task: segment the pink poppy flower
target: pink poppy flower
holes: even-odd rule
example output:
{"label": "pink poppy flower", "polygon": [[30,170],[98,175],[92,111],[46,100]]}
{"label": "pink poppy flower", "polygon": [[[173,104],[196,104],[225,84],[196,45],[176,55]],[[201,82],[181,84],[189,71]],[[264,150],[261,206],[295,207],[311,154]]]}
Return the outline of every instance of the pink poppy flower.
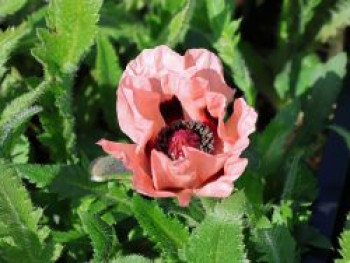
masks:
{"label": "pink poppy flower", "polygon": [[128,64],[122,76],[117,93],[117,112],[120,129],[131,138],[134,144],[129,144],[113,142],[103,139],[98,142],[105,152],[122,161],[126,167],[134,173],[132,179],[134,189],[141,194],[152,197],[177,197],[181,206],[187,206],[193,195],[206,197],[225,198],[233,192],[233,183],[243,172],[247,164],[247,159],[241,158],[240,154],[249,144],[249,136],[255,129],[257,115],[253,108],[248,106],[243,98],[236,99],[233,104],[233,113],[225,123],[224,119],[227,105],[233,99],[234,91],[225,83],[222,64],[214,54],[204,49],[189,49],[183,57],[166,46],[160,46],[153,49],[146,49],[137,57]]}

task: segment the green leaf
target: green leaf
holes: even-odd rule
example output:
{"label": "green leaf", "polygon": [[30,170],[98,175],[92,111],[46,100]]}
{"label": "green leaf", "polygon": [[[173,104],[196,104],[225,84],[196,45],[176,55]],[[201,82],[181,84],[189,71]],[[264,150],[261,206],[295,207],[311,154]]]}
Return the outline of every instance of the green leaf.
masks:
{"label": "green leaf", "polygon": [[196,0],[189,0],[184,2],[184,5],[179,13],[176,14],[171,20],[167,29],[168,33],[167,40],[167,44],[172,47],[173,47],[177,44],[183,40],[189,28],[189,24],[193,14],[195,8],[196,2]]}
{"label": "green leaf", "polygon": [[223,201],[215,207],[214,211],[208,214],[204,220],[192,234],[185,251],[186,253],[186,258],[188,262],[208,263],[221,262],[248,262],[245,252],[243,231],[243,216],[246,200],[243,192],[238,192],[229,198]]}
{"label": "green leaf", "polygon": [[108,37],[101,33],[97,36],[97,55],[95,65],[94,75],[99,85],[102,86],[109,85],[107,86],[113,87],[114,91],[117,84],[122,73],[122,71],[119,65],[119,59],[116,53],[112,44],[109,40]]}
{"label": "green leaf", "polygon": [[42,108],[38,106],[33,106],[39,99],[44,93],[47,87],[47,82],[44,82],[36,88],[18,97],[13,100],[8,104],[0,115],[0,155],[4,156],[8,155],[14,145],[15,139],[19,137],[21,129],[27,120],[42,110]]}
{"label": "green leaf", "polygon": [[317,248],[326,249],[332,249],[332,244],[318,229],[313,226],[309,225],[307,221],[305,223],[297,225],[295,225],[294,235],[296,239],[298,244],[306,247],[308,246],[312,246]]}
{"label": "green leaf", "polygon": [[0,127],[4,125],[25,110],[26,110],[39,100],[38,99],[43,95],[43,94],[48,85],[48,83],[47,82],[43,82],[36,88],[18,97],[9,103],[3,111],[0,116]]}
{"label": "green leaf", "polygon": [[70,74],[75,72],[83,54],[88,50],[93,43],[97,30],[97,24],[99,17],[98,13],[102,3],[102,0],[54,0],[50,2],[47,20],[47,25],[49,29],[40,29],[37,33],[41,43],[33,50],[33,54],[43,65],[48,72],[52,75],[57,74],[57,71]]}
{"label": "green leaf", "polygon": [[241,21],[232,21],[225,26],[221,35],[216,43],[214,43],[214,46],[219,53],[219,55],[222,59],[230,68],[232,72],[234,81],[238,88],[242,90],[247,99],[247,100],[250,105],[254,104],[256,92],[249,70],[242,54],[239,48],[240,37],[238,34],[238,29]]}
{"label": "green leaf", "polygon": [[340,244],[341,248],[340,253],[342,257],[343,258],[335,261],[338,263],[346,263],[350,262],[350,216],[348,215],[345,227],[341,235],[340,240]]}
{"label": "green leaf", "polygon": [[29,159],[30,145],[28,138],[24,135],[22,134],[13,146],[10,153],[10,157],[11,163],[27,163]]}
{"label": "green leaf", "polygon": [[297,249],[296,243],[294,239],[287,228],[283,226],[272,226],[274,227],[263,229],[258,229],[256,236],[256,248],[259,252],[263,254],[259,259],[258,262],[279,263],[291,263],[300,262],[300,255]]}
{"label": "green leaf", "polygon": [[0,164],[0,225],[6,226],[6,237],[0,237],[0,257],[7,262],[22,262],[24,258],[28,263],[54,262],[60,254],[61,247],[50,240],[45,241],[48,233],[46,228],[39,228],[38,224],[42,215],[42,211],[34,208],[26,190],[21,183],[14,170]]}
{"label": "green leaf", "polygon": [[223,30],[228,23],[229,23],[231,15],[232,14],[234,10],[232,1],[218,0],[216,1],[206,0],[206,7],[208,15],[208,16],[214,37],[216,39],[221,35]]}
{"label": "green leaf", "polygon": [[331,129],[338,133],[344,140],[349,150],[350,148],[350,132],[343,128],[338,126],[331,126],[330,129]]}
{"label": "green leaf", "polygon": [[336,1],[337,3],[334,9],[332,10],[330,19],[329,20],[325,25],[323,25],[316,38],[322,42],[326,42],[329,38],[335,37],[340,30],[350,25],[350,2],[347,0],[339,0],[341,1]]}
{"label": "green leaf", "polygon": [[286,151],[287,143],[288,138],[294,130],[296,121],[300,110],[300,102],[296,100],[282,108],[261,134],[256,137],[256,142],[257,150],[261,156],[261,166],[259,170],[263,176],[269,176],[275,173],[279,168],[284,158],[284,155]]}
{"label": "green leaf", "polygon": [[8,15],[11,15],[15,13],[19,10],[26,4],[27,0],[0,0],[0,19],[2,19]]}
{"label": "green leaf", "polygon": [[[53,157],[57,160],[69,162],[76,162],[76,157],[75,148],[76,136],[74,132],[74,117],[72,107],[72,92],[73,78],[82,57],[92,45],[97,32],[97,24],[99,17],[98,13],[102,3],[102,0],[54,0],[50,2],[48,11],[47,22],[48,29],[38,29],[37,34],[40,42],[31,52],[44,67],[46,79],[53,78],[56,82],[50,87],[51,93],[46,96],[45,110],[41,117],[41,121],[46,132],[41,137],[41,141],[50,148]],[[51,112],[53,103],[58,108]]]}
{"label": "green leaf", "polygon": [[284,185],[281,198],[283,200],[292,200],[295,202],[313,202],[317,196],[318,191],[317,187],[317,183],[316,179],[306,166],[302,164],[302,160],[303,152],[298,152],[293,158],[290,164],[287,166],[286,171],[287,174]]}
{"label": "green leaf", "polygon": [[116,235],[112,226],[110,226],[105,222],[97,215],[93,215],[86,211],[81,211],[83,212],[79,212],[79,215],[86,233],[88,234],[92,242],[93,247],[94,251],[94,255],[93,262],[109,262],[110,257],[114,254],[117,243]]}
{"label": "green leaf", "polygon": [[122,256],[115,258],[114,259],[109,262],[111,263],[151,263],[152,261],[141,256],[137,255],[130,255],[128,256],[122,257]]}
{"label": "green leaf", "polygon": [[[346,67],[347,57],[345,53],[341,53],[331,58],[323,67],[323,78],[318,79],[310,93],[308,98],[306,98],[303,106],[304,116],[304,124],[303,128],[298,136],[299,136],[298,140],[303,143],[312,139],[313,134],[321,130],[326,122],[332,110],[332,106],[336,101],[342,86],[342,80],[346,72]],[[321,103],[322,107],[318,107]]]}
{"label": "green leaf", "polygon": [[316,81],[324,76],[323,65],[315,54],[308,54],[310,55],[299,56],[295,56],[291,61],[287,62],[284,68],[276,77],[274,84],[276,91],[280,98],[285,99],[288,95],[293,97],[293,95],[298,96],[303,94],[310,88],[312,88]]}
{"label": "green leaf", "polygon": [[[108,37],[104,34],[100,32],[97,38],[97,55],[95,63],[95,68],[92,73],[98,85],[98,97],[98,102],[104,114],[104,118],[107,123],[111,129],[115,130],[115,94],[117,85],[122,73],[122,70],[119,64],[119,58],[116,53],[113,46]],[[89,101],[84,98],[82,99],[85,101]]]}
{"label": "green leaf", "polygon": [[39,187],[47,189],[50,192],[58,194],[60,199],[78,199],[88,195],[90,195],[111,201],[115,203],[119,203],[130,208],[131,205],[123,188],[112,183],[108,184],[97,183],[91,181],[89,173],[81,168],[79,165],[41,165],[33,164],[31,165],[28,164],[24,165],[12,165],[20,177],[25,178]]}
{"label": "green leaf", "polygon": [[148,201],[137,195],[133,198],[133,208],[134,214],[139,223],[144,230],[147,234],[153,241],[157,243],[158,247],[168,256],[176,259],[178,251],[180,249],[187,243],[189,236],[188,230],[179,222],[174,218],[170,218],[164,214],[164,213],[154,201]]}
{"label": "green leaf", "polygon": [[[3,33],[0,29],[0,82],[2,78],[2,77],[5,72],[5,70],[4,66],[8,59],[11,53],[16,47],[21,39],[29,32],[28,29],[25,24],[21,24],[23,25],[16,27],[18,28],[9,28],[5,31]],[[2,2],[5,0],[0,0],[0,16],[1,18],[1,14]],[[10,2],[15,2],[19,2],[15,0],[9,0],[4,2],[6,2],[12,3]]]}
{"label": "green leaf", "polygon": [[1,126],[0,131],[0,156],[5,156],[10,155],[11,149],[12,144],[15,139],[20,136],[20,132],[18,132],[25,122],[38,113],[42,110],[42,108],[38,106],[34,106],[24,110],[17,115],[11,120]]}

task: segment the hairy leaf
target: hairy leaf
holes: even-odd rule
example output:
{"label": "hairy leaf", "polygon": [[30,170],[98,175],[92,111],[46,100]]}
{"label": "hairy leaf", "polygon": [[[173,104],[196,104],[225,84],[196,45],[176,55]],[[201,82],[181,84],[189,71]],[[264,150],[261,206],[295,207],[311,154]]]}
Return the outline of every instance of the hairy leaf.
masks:
{"label": "hairy leaf", "polygon": [[183,40],[189,28],[189,24],[195,8],[196,0],[187,0],[189,1],[185,1],[184,5],[180,12],[173,17],[169,24],[168,30],[168,36],[167,41],[168,45],[174,47],[175,45]]}
{"label": "hairy leaf", "polygon": [[238,28],[240,24],[240,21],[232,21],[225,26],[221,35],[218,40],[214,45],[219,54],[222,59],[230,68],[232,72],[234,81],[237,86],[243,91],[247,99],[248,103],[252,105],[254,103],[256,92],[250,73],[239,47],[240,36],[238,34]]}
{"label": "hairy leaf", "polygon": [[60,199],[78,199],[87,195],[91,195],[130,207],[125,191],[120,187],[112,184],[110,185],[93,182],[90,180],[90,176],[88,172],[84,170],[78,165],[38,165],[34,164],[32,165],[27,164],[23,165],[15,165],[13,166],[16,170],[19,176],[27,179],[41,188],[45,188],[50,192],[58,194]]}
{"label": "hairy leaf", "polygon": [[347,219],[345,227],[341,235],[340,240],[340,244],[341,248],[340,253],[342,257],[343,258],[335,261],[338,263],[345,263],[350,261],[350,216],[348,216]]}
{"label": "hairy leaf", "polygon": [[34,208],[26,190],[21,183],[14,170],[10,168],[0,165],[0,224],[6,226],[6,238],[0,238],[0,257],[7,262],[22,262],[24,258],[27,263],[54,262],[60,254],[61,247],[51,240],[45,241],[47,234],[47,229],[43,228],[39,228],[38,223],[42,215],[42,211]]}
{"label": "hairy leaf", "polygon": [[95,68],[94,75],[99,85],[103,86],[107,85],[115,88],[122,73],[121,69],[119,65],[119,59],[117,55],[111,42],[109,41],[108,37],[101,33],[97,36],[97,55],[95,64]]}
{"label": "hairy leaf", "polygon": [[330,37],[335,37],[340,30],[350,25],[350,2],[347,0],[339,0],[341,1],[336,1],[337,3],[334,9],[332,10],[330,19],[329,20],[321,29],[316,38],[325,43]]}
{"label": "hairy leaf", "polygon": [[189,235],[188,230],[179,222],[174,218],[169,218],[158,206],[155,202],[149,201],[146,200],[137,195],[133,198],[133,208],[135,216],[140,224],[147,234],[153,241],[157,243],[158,247],[168,256],[176,258],[178,250],[184,246],[187,243]]}
{"label": "hairy leaf", "polygon": [[206,7],[210,24],[211,27],[215,38],[219,37],[223,30],[225,26],[229,23],[231,15],[233,12],[233,2],[231,1],[220,0],[216,1],[206,0]]}
{"label": "hairy leaf", "polygon": [[36,88],[16,98],[7,105],[3,111],[0,116],[0,154],[3,156],[8,155],[11,148],[12,144],[16,138],[20,135],[20,129],[29,118],[40,112],[42,108],[38,106],[33,106],[44,93],[47,87],[47,82],[44,82]]}
{"label": "hairy leaf", "polygon": [[18,11],[19,10],[26,4],[27,0],[0,0],[0,20],[8,15],[11,15]]}
{"label": "hairy leaf", "polygon": [[75,147],[76,136],[74,132],[74,118],[72,110],[72,95],[73,75],[76,71],[82,57],[87,51],[93,43],[97,30],[98,13],[102,3],[102,0],[54,0],[50,2],[47,18],[47,23],[48,29],[41,29],[36,32],[41,42],[31,51],[37,60],[44,66],[46,78],[54,78],[56,82],[51,87],[52,92],[45,97],[52,96],[48,100],[47,104],[45,108],[52,108],[52,103],[58,108],[51,114],[45,111],[40,118],[46,132],[41,137],[42,142],[49,147],[54,158],[60,160],[65,161],[74,162],[76,158]]}
{"label": "hairy leaf", "polygon": [[[5,69],[4,66],[8,59],[11,52],[15,49],[18,44],[19,41],[28,33],[28,29],[25,24],[22,24],[22,25],[16,28],[10,28],[3,32],[0,29],[0,84],[3,74],[5,73]],[[1,12],[2,4],[1,2],[5,0],[0,0],[0,18],[1,16]],[[10,0],[5,2],[13,2],[11,1],[17,2],[14,0]]]}
{"label": "hairy leaf", "polygon": [[105,222],[97,215],[93,215],[86,211],[83,211],[79,213],[84,229],[91,239],[94,251],[94,257],[93,262],[109,262],[111,255],[113,255],[117,242],[116,236],[113,227],[109,225]]}
{"label": "hairy leaf", "polygon": [[209,213],[204,220],[192,234],[190,239],[186,248],[186,257],[188,262],[208,263],[225,262],[247,262],[243,240],[243,217],[245,202],[245,197],[243,192],[239,192],[224,201],[216,206],[213,212]]}
{"label": "hairy leaf", "polygon": [[57,74],[57,71],[64,73],[71,73],[75,72],[83,54],[89,49],[92,44],[97,31],[96,24],[99,18],[98,13],[102,3],[102,0],[52,0],[50,4],[48,12],[47,23],[48,29],[44,29],[38,30],[38,36],[41,42],[33,51],[34,56],[40,61],[48,72],[52,75]]}

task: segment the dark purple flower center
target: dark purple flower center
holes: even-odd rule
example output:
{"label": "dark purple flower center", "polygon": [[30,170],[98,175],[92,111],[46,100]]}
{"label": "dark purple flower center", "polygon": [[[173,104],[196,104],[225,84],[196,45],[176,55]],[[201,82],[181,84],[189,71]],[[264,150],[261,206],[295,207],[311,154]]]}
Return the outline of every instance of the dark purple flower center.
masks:
{"label": "dark purple flower center", "polygon": [[180,120],[172,123],[161,130],[156,139],[155,146],[156,149],[163,152],[168,155],[171,159],[175,160],[180,158],[184,156],[182,148],[183,146],[187,146],[199,149],[205,152],[210,153],[214,152],[214,135],[210,127],[202,122],[194,121],[186,121]]}

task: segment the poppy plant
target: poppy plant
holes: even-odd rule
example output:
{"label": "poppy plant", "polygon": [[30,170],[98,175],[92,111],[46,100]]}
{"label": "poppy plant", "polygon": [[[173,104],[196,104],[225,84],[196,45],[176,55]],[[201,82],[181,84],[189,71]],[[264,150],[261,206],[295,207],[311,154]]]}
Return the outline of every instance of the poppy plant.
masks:
{"label": "poppy plant", "polygon": [[227,107],[234,97],[234,91],[225,83],[222,64],[216,55],[206,49],[189,49],[183,57],[166,46],[159,46],[153,49],[146,49],[127,65],[120,81],[117,93],[117,115],[121,130],[131,138],[133,144],[118,143],[102,139],[98,142],[105,152],[122,161],[126,167],[133,172],[132,180],[134,189],[141,194],[153,197],[177,197],[181,206],[187,206],[193,195],[198,196],[221,198],[229,196],[233,190],[233,183],[244,171],[248,161],[240,156],[243,151],[249,144],[249,136],[255,129],[257,114],[252,107],[248,106],[243,98],[238,98],[233,101],[233,112],[229,117],[225,116]]}

